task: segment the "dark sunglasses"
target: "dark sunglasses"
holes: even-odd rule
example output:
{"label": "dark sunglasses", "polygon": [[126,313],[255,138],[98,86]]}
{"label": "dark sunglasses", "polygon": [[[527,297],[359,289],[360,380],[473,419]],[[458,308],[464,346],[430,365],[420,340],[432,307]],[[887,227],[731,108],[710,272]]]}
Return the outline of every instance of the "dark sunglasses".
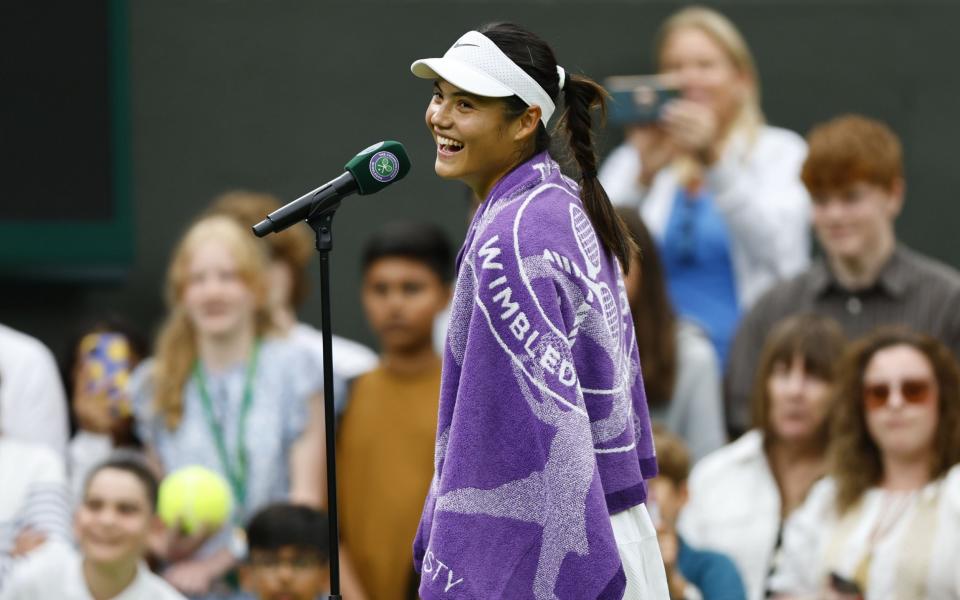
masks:
{"label": "dark sunglasses", "polygon": [[[934,383],[927,379],[917,379],[906,379],[899,383],[899,392],[905,403],[916,405],[925,403],[930,399]],[[867,410],[875,410],[887,406],[893,390],[898,388],[888,383],[879,383],[875,384],[864,384],[863,400]]]}

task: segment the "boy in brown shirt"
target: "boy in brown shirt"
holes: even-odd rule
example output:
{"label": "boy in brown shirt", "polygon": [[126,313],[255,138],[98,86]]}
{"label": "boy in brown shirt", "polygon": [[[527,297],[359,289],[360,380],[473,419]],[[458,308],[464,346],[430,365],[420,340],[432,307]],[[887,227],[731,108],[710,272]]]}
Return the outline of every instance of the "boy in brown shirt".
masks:
{"label": "boy in brown shirt", "polygon": [[394,223],[383,228],[368,241],[363,254],[362,300],[367,319],[379,341],[381,353],[378,366],[354,381],[338,435],[338,471],[343,545],[369,597],[379,600],[404,600],[415,597],[417,586],[414,573],[412,545],[424,501],[433,473],[433,459],[442,361],[432,346],[433,323],[449,302],[453,252],[441,229],[428,224]]}

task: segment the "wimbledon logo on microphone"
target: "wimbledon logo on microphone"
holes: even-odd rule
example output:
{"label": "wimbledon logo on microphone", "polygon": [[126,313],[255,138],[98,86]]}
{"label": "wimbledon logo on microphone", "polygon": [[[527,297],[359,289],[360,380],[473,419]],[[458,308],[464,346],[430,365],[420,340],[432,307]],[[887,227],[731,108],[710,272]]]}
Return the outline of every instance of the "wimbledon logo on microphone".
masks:
{"label": "wimbledon logo on microphone", "polygon": [[393,153],[386,151],[382,151],[373,155],[369,162],[369,169],[372,176],[377,180],[383,183],[389,182],[395,179],[399,171],[399,162],[397,158]]}

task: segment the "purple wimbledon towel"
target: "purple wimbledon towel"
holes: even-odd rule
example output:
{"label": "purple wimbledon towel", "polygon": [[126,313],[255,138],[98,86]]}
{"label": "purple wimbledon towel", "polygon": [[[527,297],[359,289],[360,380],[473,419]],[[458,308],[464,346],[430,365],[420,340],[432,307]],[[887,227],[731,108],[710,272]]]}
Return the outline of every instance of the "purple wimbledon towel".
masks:
{"label": "purple wimbledon towel", "polygon": [[579,199],[576,183],[562,175],[556,161],[542,152],[500,180],[473,220],[458,261],[458,273],[444,358],[434,476],[414,546],[422,598],[518,599],[621,599],[625,582],[609,516],[643,502],[646,496],[646,480],[656,475],[656,464],[632,321],[618,262],[599,242]]}

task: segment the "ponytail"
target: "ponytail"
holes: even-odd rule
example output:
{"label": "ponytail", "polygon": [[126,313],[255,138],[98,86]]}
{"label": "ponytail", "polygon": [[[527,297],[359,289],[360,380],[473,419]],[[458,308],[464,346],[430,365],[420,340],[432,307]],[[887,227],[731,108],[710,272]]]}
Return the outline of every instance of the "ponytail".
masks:
{"label": "ponytail", "polygon": [[565,108],[557,127],[565,130],[569,143],[569,149],[581,173],[580,196],[587,214],[603,245],[618,258],[625,274],[629,270],[630,258],[637,250],[636,243],[612,205],[597,176],[597,158],[594,147],[591,112],[595,108],[600,108],[602,122],[605,118],[607,94],[603,87],[585,76],[569,74],[563,88]]}
{"label": "ponytail", "polygon": [[[599,84],[584,76],[567,74],[560,89],[560,74],[555,54],[548,44],[530,31],[511,23],[493,23],[480,27],[478,31],[486,36],[516,64],[535,80],[552,99],[557,100],[563,95],[565,109],[558,125],[567,133],[570,150],[581,174],[580,195],[585,210],[603,246],[617,257],[625,274],[629,268],[631,254],[637,251],[636,243],[615,211],[597,177],[597,159],[593,142],[591,110],[598,107],[604,117],[607,93]],[[527,104],[516,95],[505,99],[507,118],[516,118],[527,109]],[[549,150],[551,139],[546,129],[541,122],[535,138],[534,153]]]}

